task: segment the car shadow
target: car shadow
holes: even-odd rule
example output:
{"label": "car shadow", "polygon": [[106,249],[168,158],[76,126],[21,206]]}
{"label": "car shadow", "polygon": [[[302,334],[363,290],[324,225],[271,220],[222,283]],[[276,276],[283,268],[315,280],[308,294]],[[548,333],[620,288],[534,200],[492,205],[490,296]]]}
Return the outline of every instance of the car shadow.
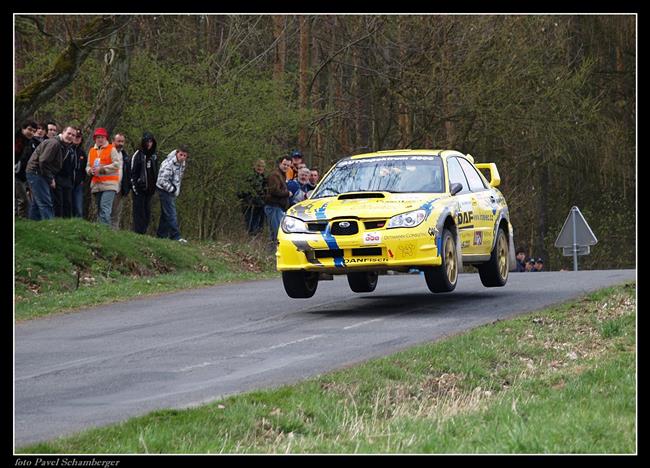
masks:
{"label": "car shadow", "polygon": [[344,315],[349,317],[372,318],[377,318],[398,313],[405,313],[412,317],[445,314],[452,312],[463,312],[469,310],[500,308],[504,303],[510,303],[516,294],[502,291],[498,294],[494,294],[478,292],[454,292],[446,294],[419,293],[406,295],[402,294],[396,295],[362,295],[328,305],[322,306],[318,309],[307,310],[302,313],[323,317]]}

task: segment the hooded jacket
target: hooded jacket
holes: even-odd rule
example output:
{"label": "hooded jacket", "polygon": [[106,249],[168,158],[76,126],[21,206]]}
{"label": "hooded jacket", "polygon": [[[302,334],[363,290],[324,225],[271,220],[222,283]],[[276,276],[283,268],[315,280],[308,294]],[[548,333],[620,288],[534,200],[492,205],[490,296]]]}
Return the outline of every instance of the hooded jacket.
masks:
{"label": "hooded jacket", "polygon": [[[130,173],[131,181],[131,185],[135,195],[147,194],[151,194],[155,193],[158,170],[157,155],[157,143],[153,135],[148,132],[144,132],[139,149],[134,154],[131,160],[131,169]],[[149,150],[147,147],[147,141],[153,140],[153,145]]]}
{"label": "hooded jacket", "polygon": [[179,162],[176,157],[177,150],[170,152],[161,165],[157,180],[156,187],[177,197],[180,193],[181,182],[185,169],[186,165],[185,161]]}

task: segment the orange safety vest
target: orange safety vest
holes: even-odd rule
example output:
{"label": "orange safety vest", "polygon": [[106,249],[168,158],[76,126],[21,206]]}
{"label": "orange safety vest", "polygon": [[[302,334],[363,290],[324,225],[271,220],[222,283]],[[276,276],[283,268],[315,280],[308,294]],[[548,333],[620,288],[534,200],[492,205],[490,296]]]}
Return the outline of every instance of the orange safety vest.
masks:
{"label": "orange safety vest", "polygon": [[[94,145],[90,150],[88,156],[88,160],[91,167],[95,166],[95,160],[99,158],[99,165],[103,166],[112,164],[111,152],[113,148],[113,144],[108,144],[108,145],[98,150]],[[114,175],[109,175],[93,176],[91,182],[95,184],[103,182],[114,181],[119,181],[119,171]]]}

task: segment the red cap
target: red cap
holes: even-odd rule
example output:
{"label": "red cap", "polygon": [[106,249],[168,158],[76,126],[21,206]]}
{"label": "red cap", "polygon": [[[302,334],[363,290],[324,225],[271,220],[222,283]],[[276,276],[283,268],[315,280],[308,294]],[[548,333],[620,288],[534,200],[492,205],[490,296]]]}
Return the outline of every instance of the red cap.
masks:
{"label": "red cap", "polygon": [[97,128],[94,133],[93,135],[93,139],[97,136],[103,136],[107,138],[110,136],[105,128]]}

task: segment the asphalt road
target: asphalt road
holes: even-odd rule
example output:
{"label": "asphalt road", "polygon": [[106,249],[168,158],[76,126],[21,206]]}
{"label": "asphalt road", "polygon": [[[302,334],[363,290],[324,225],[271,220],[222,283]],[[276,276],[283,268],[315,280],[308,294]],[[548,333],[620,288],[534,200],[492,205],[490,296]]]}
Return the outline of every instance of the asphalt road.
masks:
{"label": "asphalt road", "polygon": [[477,274],[461,274],[456,291],[446,294],[431,294],[420,275],[381,276],[375,293],[352,294],[343,275],[320,283],[314,298],[303,300],[288,299],[279,280],[243,282],[150,297],[17,324],[15,328],[15,354],[14,395],[15,447],[126,419],[158,408],[187,407],[235,393],[292,382],[373,357],[389,354],[414,344],[432,341],[499,319],[511,317],[575,298],[585,293],[636,278],[636,270],[609,270],[605,271],[512,273],[505,288],[483,288]]}

